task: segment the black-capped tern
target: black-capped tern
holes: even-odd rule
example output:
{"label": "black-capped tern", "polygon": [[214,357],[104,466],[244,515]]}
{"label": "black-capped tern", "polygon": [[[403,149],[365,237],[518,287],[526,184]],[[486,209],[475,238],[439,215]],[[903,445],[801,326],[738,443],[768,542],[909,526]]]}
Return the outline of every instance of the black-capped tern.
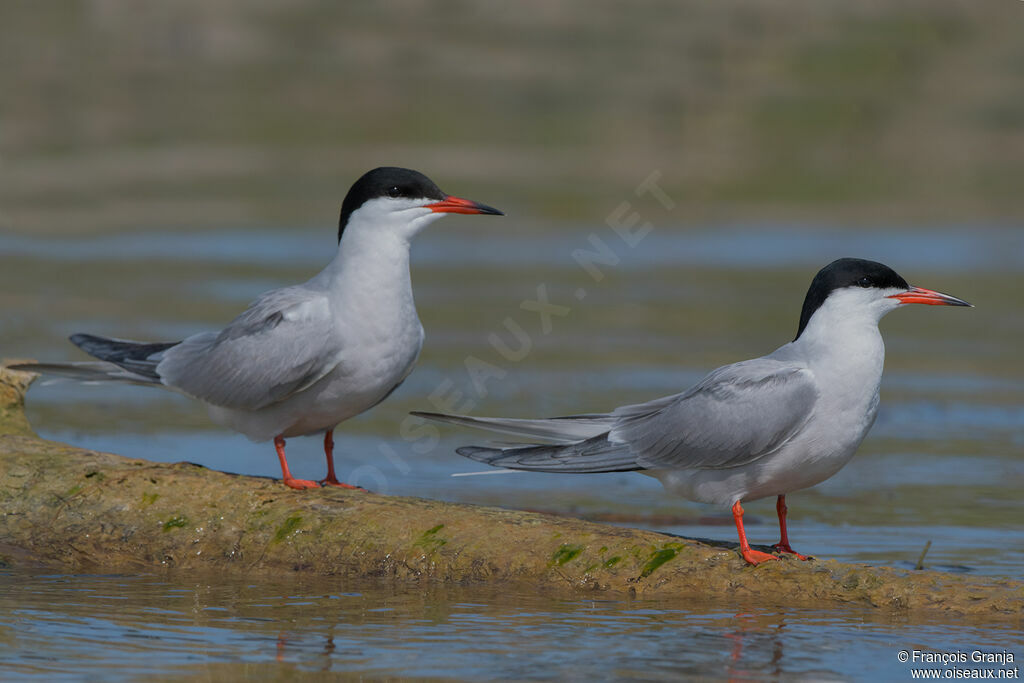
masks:
{"label": "black-capped tern", "polygon": [[731,505],[743,559],[752,564],[779,558],[750,548],[743,526],[741,502],[776,496],[781,539],[774,549],[806,559],[790,547],[786,524],[785,494],[816,485],[835,474],[850,460],[876,419],[885,348],[877,324],[885,314],[905,304],[971,306],[958,298],[910,285],[898,274],[881,263],[844,257],[821,269],[813,279],[804,301],[796,338],[766,356],[717,368],[689,391],[636,405],[623,406],[607,414],[591,414],[545,419],[482,418],[431,413],[413,413],[421,417],[554,443],[461,447],[456,452],[473,460],[506,469],[566,473],[638,471],[659,479],[668,491],[695,501]]}
{"label": "black-capped tern", "polygon": [[85,381],[117,381],[169,388],[204,402],[213,420],[258,441],[274,440],[286,486],[298,489],[317,487],[317,482],[292,477],[285,456],[285,438],[323,433],[328,476],[319,483],[354,488],[339,481],[334,473],[332,432],[338,424],[373,407],[387,397],[413,371],[425,335],[415,308],[409,270],[409,243],[416,234],[446,213],[503,215],[498,209],[447,194],[421,172],[386,166],[367,172],[352,185],[341,206],[337,252],[328,266],[306,283],[265,292],[221,331],[196,334],[178,342],[146,343],[76,333],[70,340],[99,361],[60,364],[28,363],[13,365],[14,369],[62,375]]}

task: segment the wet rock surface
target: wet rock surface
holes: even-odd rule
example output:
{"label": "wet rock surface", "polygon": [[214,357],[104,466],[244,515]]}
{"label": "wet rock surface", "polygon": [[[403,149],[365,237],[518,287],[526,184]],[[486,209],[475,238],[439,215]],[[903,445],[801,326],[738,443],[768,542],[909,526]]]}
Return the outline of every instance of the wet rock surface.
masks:
{"label": "wet rock surface", "polygon": [[507,583],[536,590],[617,595],[694,597],[795,605],[853,603],[894,610],[940,610],[983,618],[1019,619],[1024,611],[1024,584],[1010,580],[978,578],[932,572],[913,572],[817,560],[802,562],[789,558],[753,567],[745,565],[731,543],[713,543],[550,515],[336,489],[293,491],[270,479],[222,473],[189,463],[163,464],[81,449],[35,437],[21,409],[31,375],[0,370],[0,565],[51,568],[63,571],[132,571],[173,568],[246,574],[300,572],[322,575],[384,577],[413,582],[458,583]]}

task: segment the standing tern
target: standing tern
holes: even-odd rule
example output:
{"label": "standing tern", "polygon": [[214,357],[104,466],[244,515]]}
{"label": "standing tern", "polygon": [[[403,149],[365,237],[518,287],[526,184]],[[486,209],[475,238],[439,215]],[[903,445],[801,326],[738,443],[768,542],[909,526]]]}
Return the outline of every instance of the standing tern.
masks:
{"label": "standing tern", "polygon": [[912,286],[885,264],[844,257],[818,271],[804,300],[796,338],[766,356],[717,368],[690,390],[641,404],[624,406],[606,414],[591,414],[545,419],[480,418],[432,413],[413,413],[421,417],[534,439],[546,439],[554,444],[515,444],[492,447],[472,446],[456,449],[459,454],[483,463],[515,470],[572,473],[637,471],[658,478],[668,491],[692,500],[731,506],[743,559],[753,565],[778,557],[751,549],[744,531],[741,502],[776,496],[781,539],[773,548],[808,560],[790,547],[786,524],[785,494],[818,484],[836,473],[849,461],[876,419],[885,348],[877,324],[886,313],[905,304],[968,306],[972,304],[945,294]]}
{"label": "standing tern", "polygon": [[201,333],[177,342],[145,343],[75,333],[69,340],[99,361],[60,364],[24,363],[10,366],[14,369],[63,375],[86,381],[119,381],[173,389],[206,403],[211,419],[259,442],[273,439],[286,485],[295,489],[318,488],[318,482],[292,477],[285,456],[285,438],[323,433],[328,475],[320,484],[355,488],[336,479],[333,463],[333,430],[338,424],[375,406],[396,389],[414,368],[425,336],[414,305],[409,268],[410,241],[417,233],[446,213],[503,215],[501,210],[446,194],[424,174],[406,168],[384,167],[366,172],[348,191],[341,208],[336,256],[324,269],[306,283],[265,292],[221,331]]}

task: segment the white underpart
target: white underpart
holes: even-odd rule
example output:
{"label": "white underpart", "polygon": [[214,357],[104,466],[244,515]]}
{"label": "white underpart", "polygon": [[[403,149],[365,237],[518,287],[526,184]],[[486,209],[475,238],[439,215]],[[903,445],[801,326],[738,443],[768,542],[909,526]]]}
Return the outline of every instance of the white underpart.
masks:
{"label": "white underpart", "polygon": [[774,452],[746,465],[731,468],[652,470],[643,472],[659,479],[670,492],[697,501],[730,505],[739,500],[750,500],[779,495],[813,486],[837,473],[852,457],[874,422],[878,410],[879,391],[884,361],[884,344],[877,325],[882,316],[902,304],[887,296],[903,291],[853,287],[834,291],[810,319],[800,338],[781,347],[767,357],[805,367],[814,376],[819,395],[806,426]]}
{"label": "white underpart", "polygon": [[210,418],[258,441],[323,432],[377,404],[411,373],[423,344],[424,333],[414,305],[409,268],[409,241],[422,229],[445,214],[433,212],[423,205],[435,201],[381,198],[371,200],[352,213],[333,261],[304,286],[323,296],[288,312],[288,316],[330,321],[333,353],[321,359],[324,366],[333,368],[317,382],[280,402],[254,412],[209,405]]}

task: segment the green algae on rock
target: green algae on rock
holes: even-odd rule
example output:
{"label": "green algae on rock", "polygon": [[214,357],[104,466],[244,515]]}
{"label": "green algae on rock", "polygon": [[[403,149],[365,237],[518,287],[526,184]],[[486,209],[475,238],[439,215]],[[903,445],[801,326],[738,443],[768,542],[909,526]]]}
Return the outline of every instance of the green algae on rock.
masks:
{"label": "green algae on rock", "polygon": [[852,603],[902,610],[938,610],[977,617],[1019,619],[1024,611],[1024,584],[1008,580],[964,577],[934,572],[911,572],[826,561],[801,562],[790,558],[753,567],[746,565],[729,544],[711,544],[649,531],[612,526],[566,517],[329,488],[293,492],[271,479],[222,473],[188,463],[165,464],[75,448],[35,437],[23,415],[23,398],[32,376],[0,369],[0,562],[8,566],[44,566],[66,571],[136,571],[164,567],[246,573],[305,572],[322,575],[381,577],[414,582],[504,582],[532,590],[648,597],[668,596],[747,601],[767,605],[820,605]]}

